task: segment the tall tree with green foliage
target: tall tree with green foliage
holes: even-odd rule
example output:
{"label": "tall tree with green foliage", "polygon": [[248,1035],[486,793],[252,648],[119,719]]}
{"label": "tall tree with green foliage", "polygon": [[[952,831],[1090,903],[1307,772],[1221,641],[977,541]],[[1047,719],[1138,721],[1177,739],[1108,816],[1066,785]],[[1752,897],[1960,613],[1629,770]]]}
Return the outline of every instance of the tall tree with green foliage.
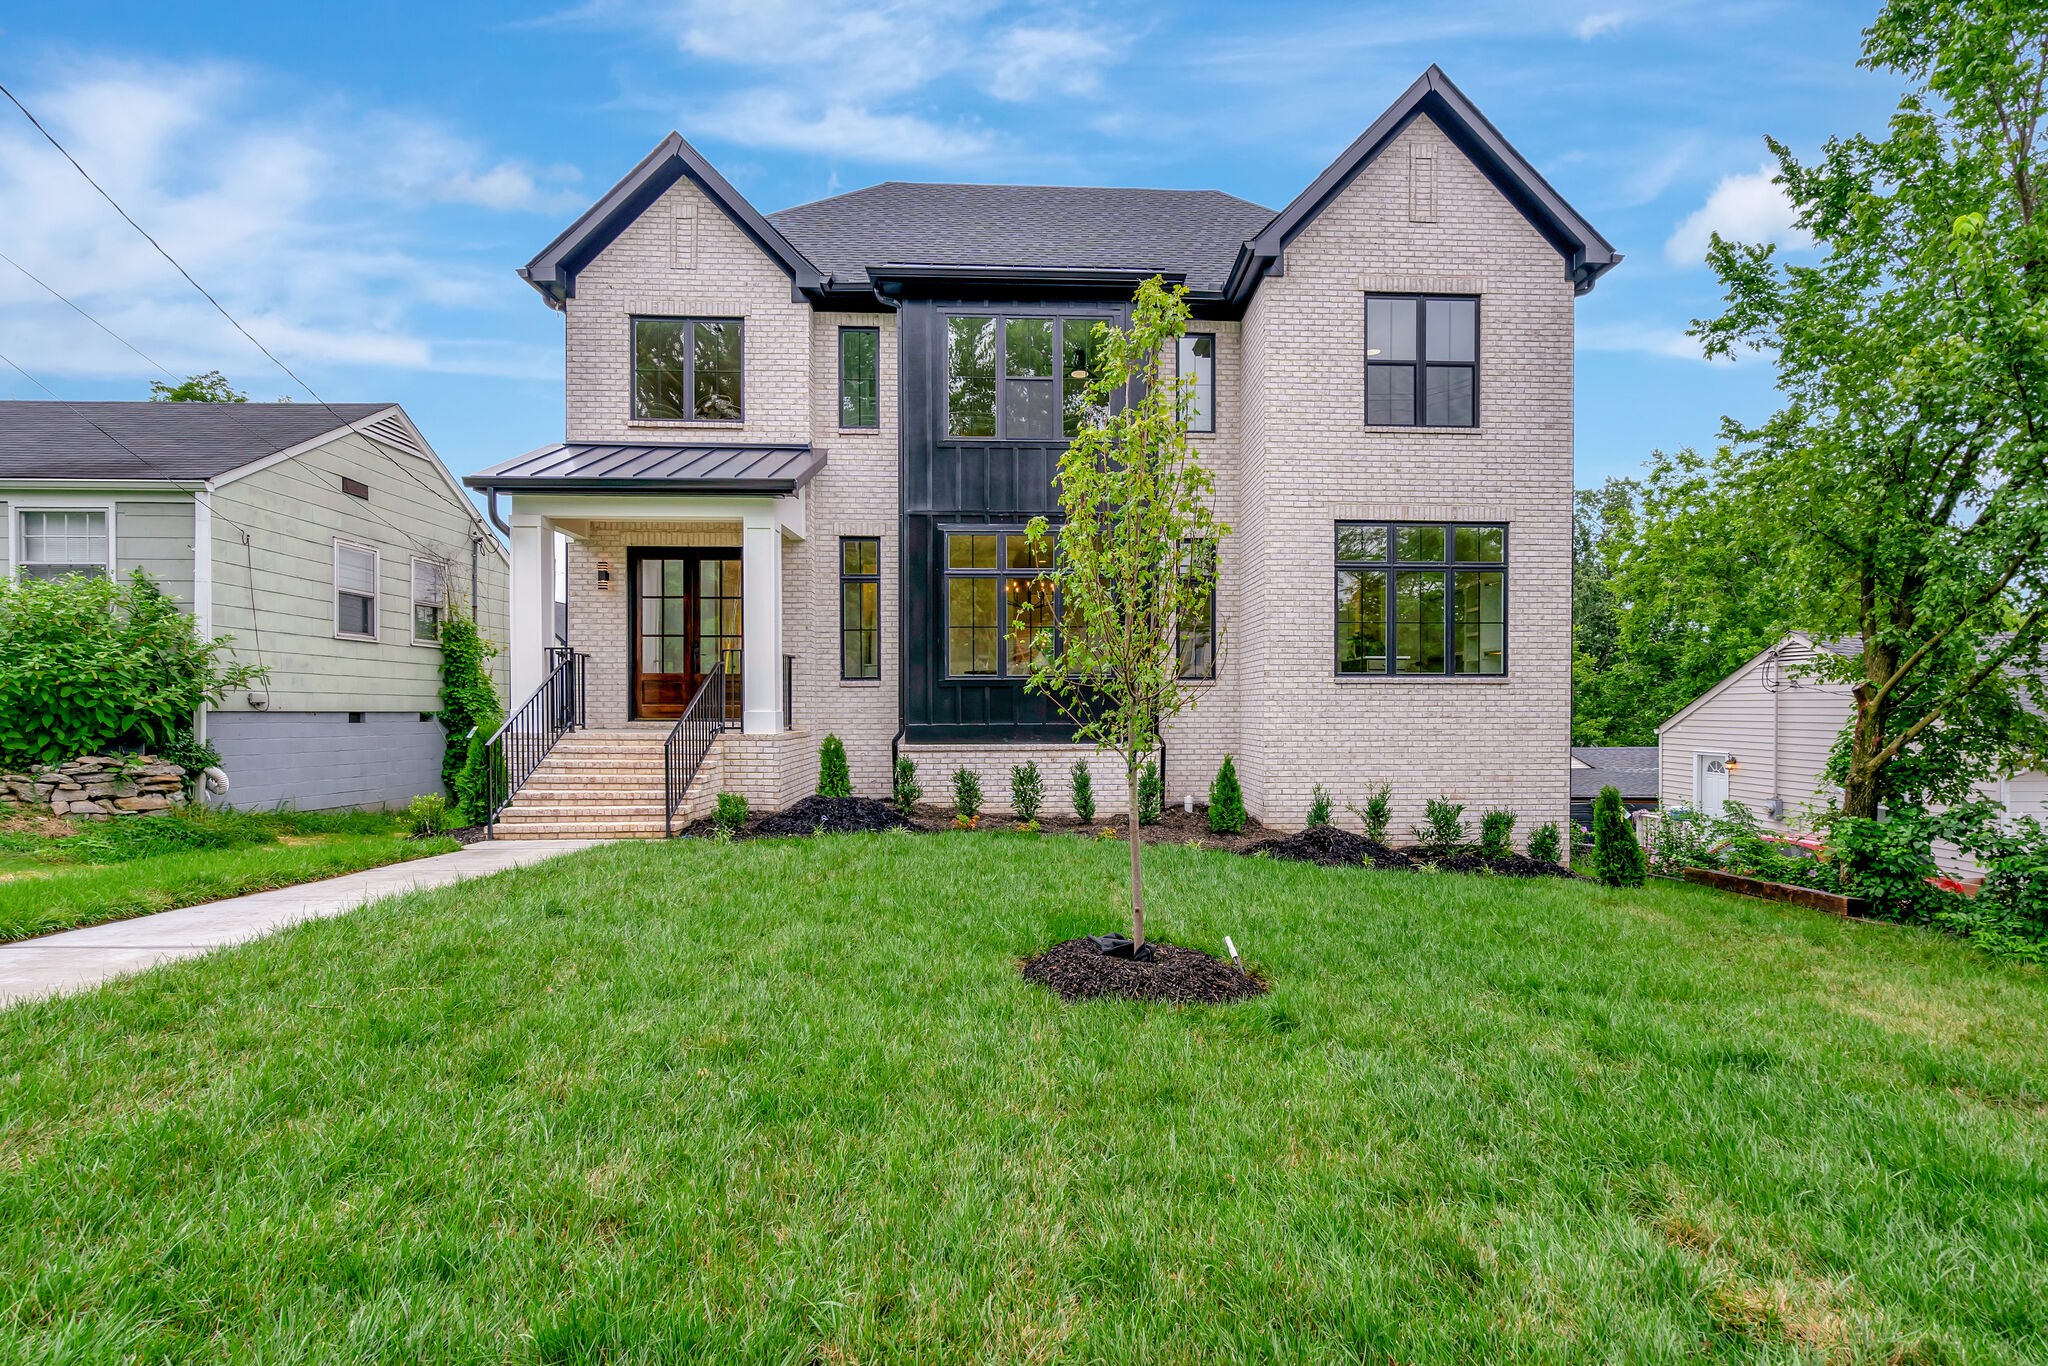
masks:
{"label": "tall tree with green foliage", "polygon": [[1054,550],[1062,625],[1038,632],[1027,688],[1050,697],[1075,724],[1077,737],[1119,757],[1126,776],[1132,941],[1143,947],[1145,910],[1139,813],[1141,772],[1167,720],[1194,705],[1202,685],[1183,679],[1176,632],[1179,622],[1205,620],[1216,574],[1213,548],[1230,530],[1212,514],[1213,480],[1187,437],[1195,396],[1192,376],[1173,377],[1171,359],[1189,318],[1185,289],[1154,277],[1139,287],[1128,327],[1097,326],[1095,367],[1087,378],[1083,423],[1060,463],[1055,481],[1064,523],[1056,532],[1046,517],[1033,518],[1027,531],[1034,549]]}
{"label": "tall tree with green foliage", "polygon": [[1883,136],[1834,138],[1810,164],[1773,139],[1778,181],[1820,252],[1816,265],[1782,263],[1772,246],[1713,241],[1708,257],[1726,292],[1725,311],[1693,328],[1711,356],[1753,347],[1774,357],[1785,408],[1757,427],[1727,424],[1728,443],[1708,471],[1716,488],[1771,545],[1778,581],[1801,627],[1858,644],[1854,654],[1823,653],[1816,672],[1852,685],[1855,708],[1835,761],[1846,814],[1871,817],[1884,801],[1955,800],[1976,780],[2039,762],[2048,738],[2038,711],[2048,598],[2048,229],[2040,196],[2048,185],[2048,8],[1989,0],[1891,0],[1866,32],[1861,66],[1901,74],[1911,85]]}
{"label": "tall tree with green foliage", "polygon": [[159,381],[151,381],[151,401],[162,402],[247,403],[247,394],[234,389],[220,370],[215,370],[200,374],[195,374],[176,384]]}

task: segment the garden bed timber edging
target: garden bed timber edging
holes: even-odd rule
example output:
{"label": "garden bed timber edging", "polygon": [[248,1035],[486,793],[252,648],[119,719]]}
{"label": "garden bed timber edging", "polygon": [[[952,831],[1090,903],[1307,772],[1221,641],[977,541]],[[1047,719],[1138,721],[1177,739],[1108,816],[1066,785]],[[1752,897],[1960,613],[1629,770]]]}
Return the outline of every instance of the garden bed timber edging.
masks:
{"label": "garden bed timber edging", "polygon": [[1704,868],[1685,868],[1682,873],[1685,881],[1741,895],[1804,906],[1845,918],[1868,918],[1871,904],[1865,899],[1789,884],[1784,884]]}

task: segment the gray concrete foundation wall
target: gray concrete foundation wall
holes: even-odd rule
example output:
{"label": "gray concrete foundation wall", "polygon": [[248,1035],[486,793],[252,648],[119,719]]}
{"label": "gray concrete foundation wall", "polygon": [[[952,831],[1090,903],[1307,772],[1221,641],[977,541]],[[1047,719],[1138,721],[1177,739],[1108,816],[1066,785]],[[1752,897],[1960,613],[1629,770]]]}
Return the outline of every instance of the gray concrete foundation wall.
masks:
{"label": "gray concrete foundation wall", "polygon": [[270,809],[282,804],[308,810],[362,807],[402,807],[415,795],[442,792],[439,771],[445,736],[440,724],[415,712],[364,712],[357,723],[345,712],[222,712],[208,716],[207,738],[220,751],[231,789],[217,802],[245,809]]}

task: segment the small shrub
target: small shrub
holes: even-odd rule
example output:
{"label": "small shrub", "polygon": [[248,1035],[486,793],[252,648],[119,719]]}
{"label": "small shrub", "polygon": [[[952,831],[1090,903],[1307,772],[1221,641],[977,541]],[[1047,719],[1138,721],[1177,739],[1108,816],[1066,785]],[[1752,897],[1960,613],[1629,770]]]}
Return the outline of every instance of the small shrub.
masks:
{"label": "small shrub", "polygon": [[1535,829],[1531,834],[1528,844],[1528,857],[1540,862],[1555,864],[1561,861],[1562,845],[1560,828],[1556,822],[1546,822]]}
{"label": "small shrub", "polygon": [[210,744],[199,741],[187,730],[174,737],[167,743],[155,748],[155,756],[163,761],[176,764],[184,770],[183,785],[188,799],[196,792],[205,768],[220,766],[222,760],[219,751]]}
{"label": "small shrub", "polygon": [[1594,803],[1594,872],[1598,880],[1610,886],[1633,887],[1642,885],[1646,877],[1645,858],[1623,811],[1621,796],[1617,788],[1609,786],[1602,789]]}
{"label": "small shrub", "polygon": [[924,794],[922,787],[916,781],[917,764],[911,759],[900,757],[895,762],[892,789],[892,804],[905,816],[912,814],[916,804]]}
{"label": "small shrub", "polygon": [[844,745],[835,734],[828,733],[821,742],[819,751],[820,765],[817,795],[830,798],[849,797],[853,795],[849,767]]}
{"label": "small shrub", "polygon": [[1443,856],[1457,851],[1469,842],[1468,827],[1463,818],[1464,804],[1454,803],[1443,797],[1425,800],[1425,825],[1411,828],[1411,833],[1427,853],[1434,856]]}
{"label": "small shrub", "polygon": [[1073,805],[1076,817],[1083,826],[1092,824],[1097,809],[1092,789],[1092,775],[1086,762],[1078,761],[1072,766],[1071,777]]}
{"label": "small shrub", "polygon": [[1932,918],[1946,894],[1927,881],[1938,873],[1931,846],[1933,832],[1918,812],[1895,812],[1889,821],[1843,816],[1836,819],[1828,830],[1827,847],[1848,893],[1869,899],[1877,913],[1896,919],[1920,923]]}
{"label": "small shrub", "polygon": [[1679,809],[1664,812],[1657,824],[1650,848],[1646,853],[1651,871],[1665,877],[1680,878],[1686,868],[1718,868],[1720,864],[1716,823],[1702,813]]}
{"label": "small shrub", "polygon": [[1330,825],[1332,816],[1332,799],[1327,790],[1320,784],[1315,784],[1312,789],[1311,802],[1308,810],[1306,823],[1308,828],[1313,828]]}
{"label": "small shrub", "polygon": [[972,827],[976,822],[984,799],[978,775],[964,766],[955,770],[952,776],[955,820],[961,826]]}
{"label": "small shrub", "polygon": [[718,793],[713,819],[715,831],[718,837],[725,840],[733,839],[741,832],[749,817],[749,804],[745,794],[727,791]]}
{"label": "small shrub", "polygon": [[1391,815],[1391,783],[1383,782],[1372,791],[1363,807],[1347,803],[1347,809],[1360,820],[1365,837],[1379,843],[1386,843]]}
{"label": "small shrub", "polygon": [[1042,776],[1035,761],[1012,767],[1010,778],[1011,797],[1013,810],[1020,823],[1035,829],[1037,815],[1043,803],[1044,797]]}
{"label": "small shrub", "polygon": [[1226,754],[1209,791],[1207,814],[1209,827],[1214,833],[1231,834],[1242,831],[1247,821],[1240,784],[1235,769],[1233,756]]}
{"label": "small shrub", "polygon": [[1163,803],[1163,785],[1157,760],[1147,761],[1141,773],[1138,787],[1139,809],[1139,824],[1144,825],[1157,824],[1161,818]]}
{"label": "small shrub", "polygon": [[1494,808],[1485,812],[1481,818],[1480,833],[1480,854],[1487,859],[1500,859],[1512,854],[1512,833],[1518,815],[1510,809]]}
{"label": "small shrub", "polygon": [[444,834],[448,827],[448,805],[445,796],[438,793],[418,795],[411,799],[408,809],[412,833],[416,836],[426,837]]}

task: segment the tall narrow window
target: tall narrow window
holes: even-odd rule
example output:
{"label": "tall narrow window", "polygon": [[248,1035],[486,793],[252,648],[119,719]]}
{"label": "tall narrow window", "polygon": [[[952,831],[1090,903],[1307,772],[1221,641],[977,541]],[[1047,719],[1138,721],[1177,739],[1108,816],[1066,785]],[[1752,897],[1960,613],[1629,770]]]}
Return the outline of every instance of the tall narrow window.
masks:
{"label": "tall narrow window", "polygon": [[1189,415],[1189,431],[1207,433],[1215,432],[1215,335],[1206,333],[1191,333],[1180,338],[1178,350],[1178,372],[1181,377],[1194,377],[1192,404]]}
{"label": "tall narrow window", "polygon": [[1505,674],[1506,636],[1505,528],[1501,526],[1339,523],[1336,530],[1336,670],[1343,675],[1488,676]]}
{"label": "tall narrow window", "polygon": [[739,319],[671,318],[633,318],[633,417],[638,420],[737,421],[743,419],[743,322]]}
{"label": "tall narrow window", "polygon": [[1366,422],[1370,425],[1476,426],[1477,422],[1477,300],[1468,298],[1420,298],[1401,296],[1375,296],[1366,298]]}
{"label": "tall narrow window", "polygon": [[437,645],[446,601],[446,567],[442,561],[417,557],[411,561],[412,634],[416,643]]}
{"label": "tall narrow window", "polygon": [[110,573],[108,514],[104,509],[29,509],[19,512],[19,573],[25,577],[51,579],[75,573],[102,578]]}
{"label": "tall narrow window", "polygon": [[1177,644],[1180,677],[1187,679],[1213,679],[1216,675],[1216,545],[1214,541],[1203,541],[1192,545],[1190,569],[1207,580],[1209,587],[1202,614],[1195,620],[1177,622]]}
{"label": "tall narrow window", "polygon": [[871,327],[842,327],[839,332],[839,427],[844,428],[875,428],[879,426],[879,329]]}
{"label": "tall narrow window", "polygon": [[375,640],[378,634],[378,600],[379,556],[374,549],[336,539],[334,546],[335,635],[352,639]]}
{"label": "tall narrow window", "polygon": [[954,437],[983,438],[996,436],[996,319],[984,316],[955,316],[947,319],[947,374],[948,432]]}
{"label": "tall narrow window", "polygon": [[1076,436],[1086,415],[1084,396],[1098,364],[1100,344],[1096,334],[1097,322],[1089,319],[1066,319],[1061,322],[1062,335],[1061,348],[1062,432],[1069,439]]}
{"label": "tall narrow window", "polygon": [[1056,630],[1059,604],[1050,548],[1033,548],[1021,528],[986,532],[955,532],[946,535],[946,657],[949,676],[1020,679],[1027,677],[1047,642],[1043,633]]}
{"label": "tall narrow window", "polygon": [[842,537],[840,541],[841,651],[841,678],[852,680],[878,679],[880,675],[879,656],[879,587],[880,539],[873,537]]}

